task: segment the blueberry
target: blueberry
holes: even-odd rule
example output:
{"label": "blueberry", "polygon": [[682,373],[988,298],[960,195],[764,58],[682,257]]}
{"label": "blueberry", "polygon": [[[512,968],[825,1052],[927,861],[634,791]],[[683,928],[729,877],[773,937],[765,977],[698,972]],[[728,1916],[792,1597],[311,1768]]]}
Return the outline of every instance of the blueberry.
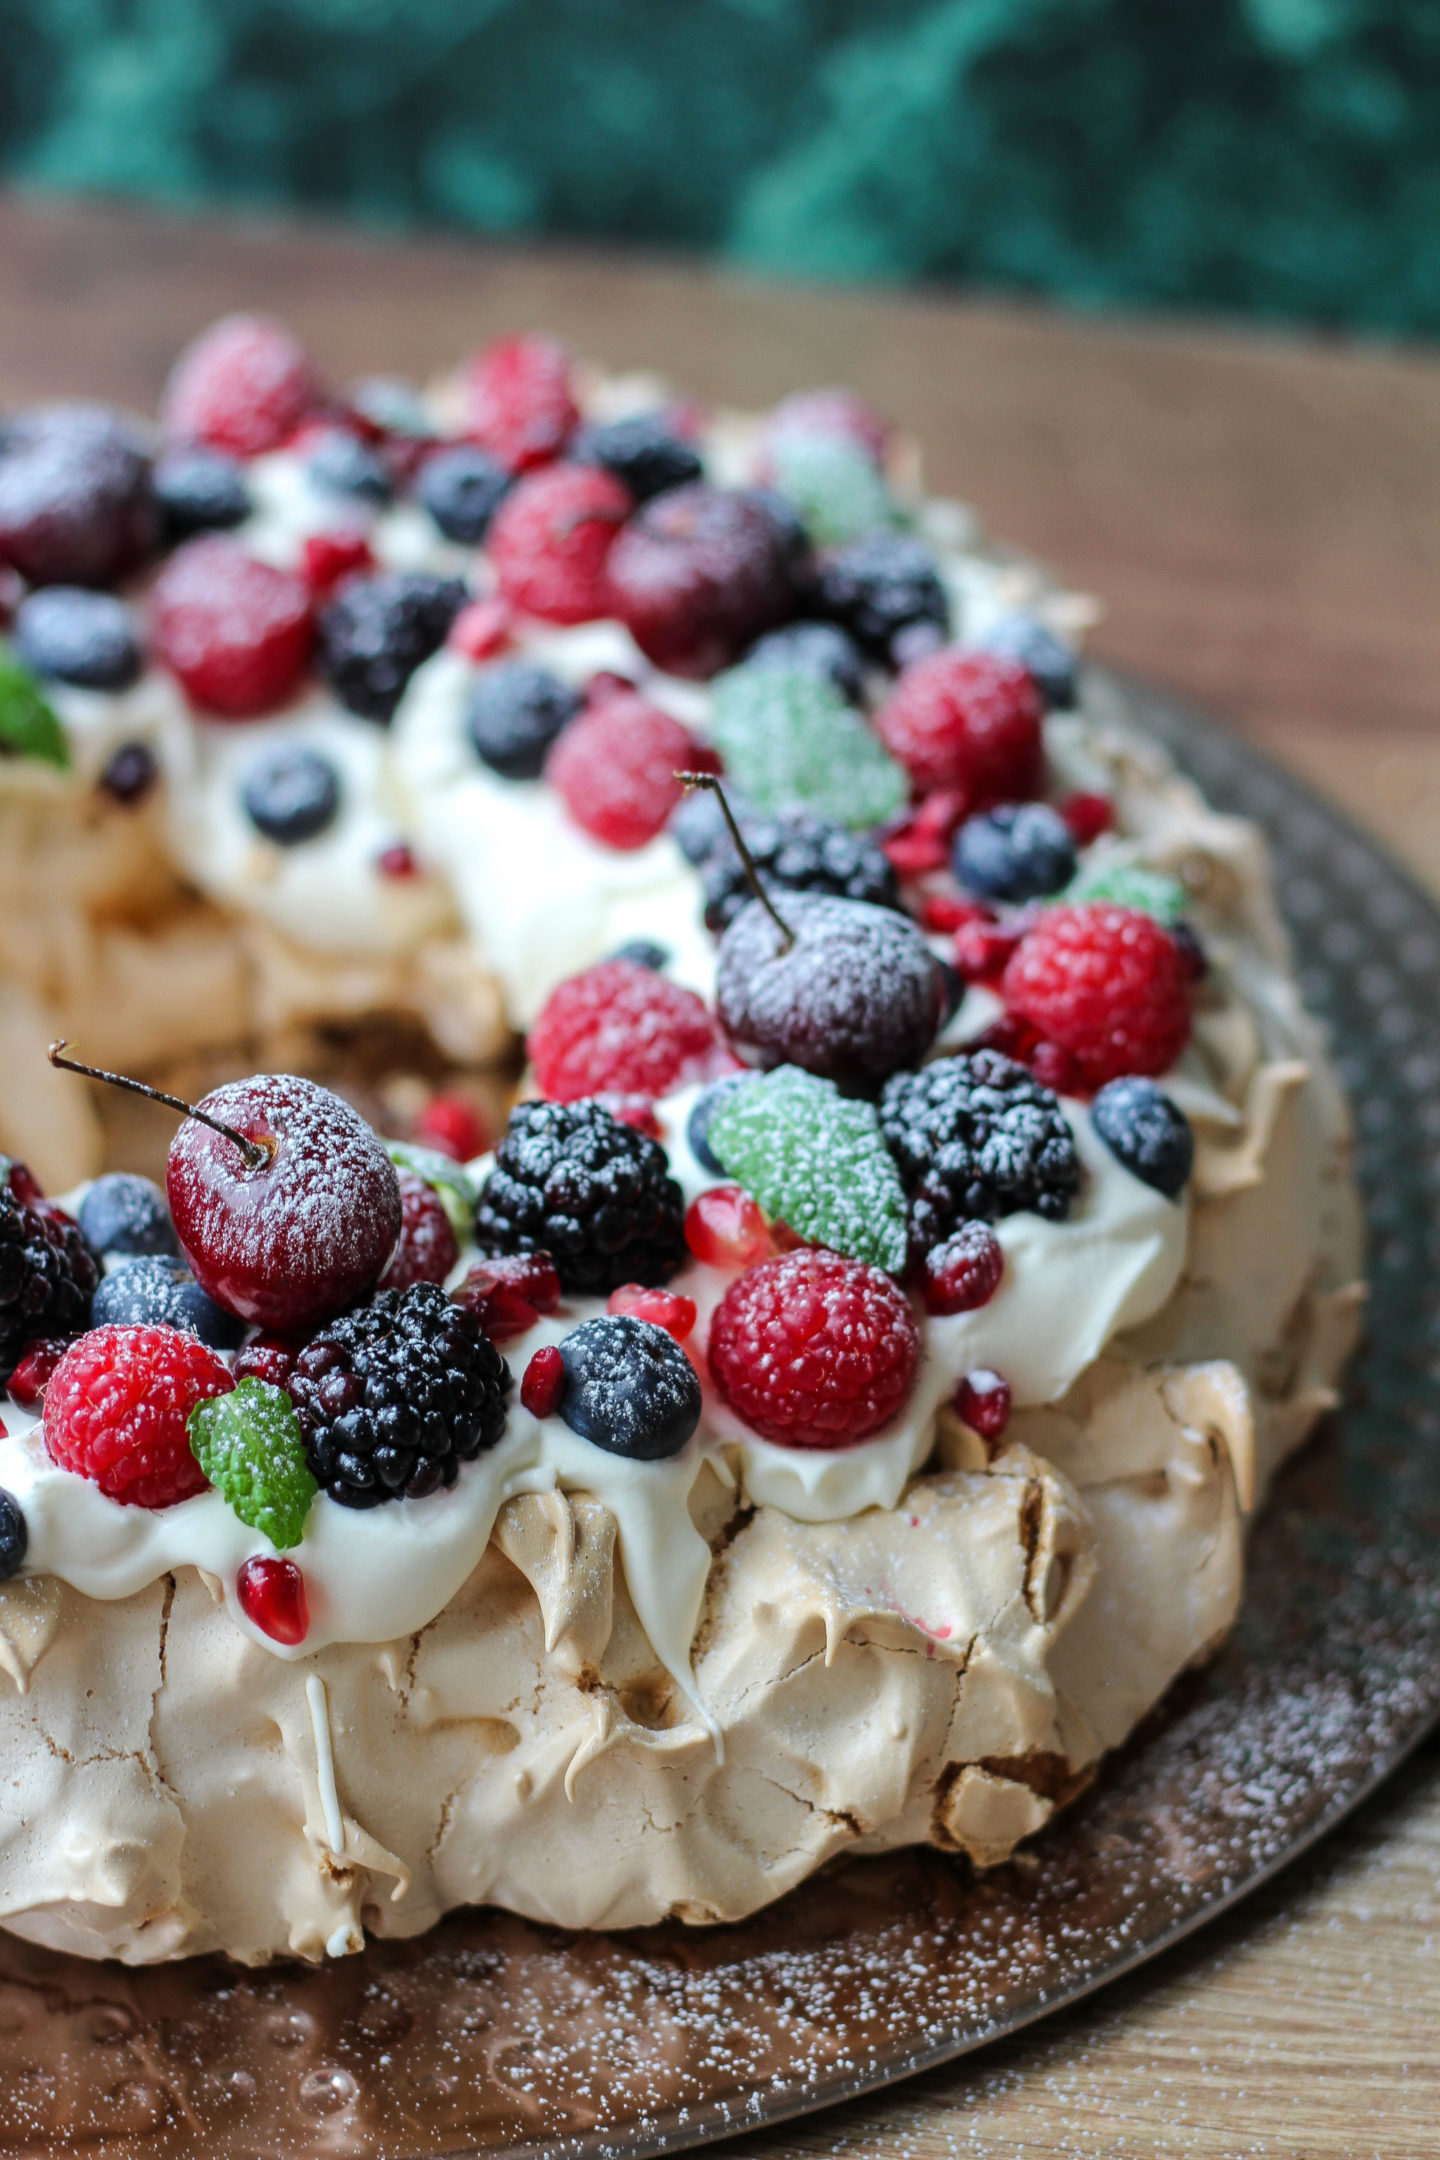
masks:
{"label": "blueberry", "polygon": [[300,746],[285,746],[262,757],[250,769],[243,784],[242,801],[251,820],[264,835],[283,846],[295,845],[317,836],[334,822],[340,805],[340,780],[332,763],[316,751]]}
{"label": "blueberry", "polygon": [[1133,1175],[1171,1199],[1178,1196],[1191,1175],[1194,1152],[1193,1134],[1187,1117],[1152,1079],[1124,1076],[1106,1084],[1096,1093],[1091,1108],[1092,1123],[1114,1156]]}
{"label": "blueberry", "polygon": [[[937,631],[942,639],[950,627],[949,606],[935,560],[927,545],[910,535],[878,531],[829,551],[818,559],[811,581],[810,604],[813,612],[844,625],[864,648],[886,659],[897,660],[897,640],[906,632],[913,647],[915,626],[922,626],[927,637]],[[917,657],[916,651],[907,649],[906,660]]]}
{"label": "blueberry", "polygon": [[564,1339],[560,1347],[565,1369],[565,1383],[558,1414],[573,1431],[610,1452],[637,1460],[659,1460],[678,1454],[698,1427],[702,1404],[700,1381],[685,1351],[662,1328],[627,1315],[591,1319]]}
{"label": "blueberry", "polygon": [[999,618],[978,641],[987,650],[1020,663],[1034,679],[1049,709],[1071,707],[1076,699],[1076,656],[1072,647],[1033,615],[1017,612]]}
{"label": "blueberry", "polygon": [[614,474],[641,503],[674,487],[703,478],[703,462],[694,445],[677,435],[664,412],[646,412],[581,428],[568,446],[567,456],[580,463],[600,466]]}
{"label": "blueberry", "polygon": [[246,1332],[246,1325],[213,1302],[194,1279],[182,1259],[156,1256],[128,1260],[105,1274],[94,1296],[91,1325],[166,1325],[191,1333],[214,1349],[238,1348]]}
{"label": "blueberry", "polygon": [[429,415],[415,389],[401,378],[367,377],[351,385],[346,398],[348,408],[373,427],[385,433],[421,441],[433,439],[434,431]]}
{"label": "blueberry", "polygon": [[136,619],[124,602],[108,594],[72,586],[56,585],[32,593],[19,605],[14,626],[14,643],[22,658],[39,675],[84,687],[113,691],[125,690],[138,679],[144,663]]}
{"label": "blueberry", "polygon": [[166,538],[176,542],[205,531],[234,529],[252,513],[253,501],[240,462],[218,450],[196,446],[178,448],[165,453],[155,465],[152,485],[162,513]]}
{"label": "blueberry", "polygon": [[622,960],[658,973],[663,971],[673,956],[668,948],[654,941],[642,938],[636,938],[627,941],[606,957],[612,960]]}
{"label": "blueberry", "polygon": [[817,621],[798,621],[762,636],[744,657],[742,666],[799,667],[824,677],[852,703],[861,703],[864,685],[864,658],[853,638],[837,624]]}
{"label": "blueberry", "polygon": [[16,1574],[24,1562],[28,1546],[28,1530],[25,1516],[19,1503],[8,1490],[0,1488],[0,1581],[8,1579]]}
{"label": "blueberry", "polygon": [[379,506],[387,504],[393,496],[393,485],[385,464],[375,451],[346,430],[337,428],[326,432],[310,453],[307,462],[308,475],[313,484],[324,492],[351,497]]}
{"label": "blueberry", "polygon": [[[667,829],[688,861],[696,867],[704,865],[720,846],[730,839],[718,796],[710,789],[697,789],[684,797],[671,815]],[[727,784],[726,794],[733,813],[743,827],[750,813],[744,798]]]}
{"label": "blueberry", "polygon": [[955,876],[967,892],[983,898],[1020,902],[1049,896],[1065,887],[1075,875],[1077,864],[1074,840],[1060,815],[1042,803],[1007,805],[965,820],[957,833],[951,854]]}
{"label": "blueberry", "polygon": [[473,684],[467,715],[467,727],[471,743],[482,762],[508,779],[533,779],[540,775],[550,746],[584,703],[579,693],[545,669],[522,662],[507,662],[485,668]]}
{"label": "blueberry", "polygon": [[442,579],[426,573],[393,571],[352,578],[321,613],[318,622],[317,661],[319,671],[348,711],[388,724],[414,671],[442,645],[457,614],[469,595],[459,579]]}
{"label": "blueberry", "polygon": [[478,545],[484,538],[493,515],[510,487],[512,475],[496,460],[475,446],[459,444],[443,448],[426,458],[415,481],[415,495],[448,539],[467,545]]}
{"label": "blueberry", "polygon": [[709,1128],[714,1115],[724,1099],[739,1085],[743,1084],[750,1076],[744,1073],[728,1074],[705,1088],[695,1101],[687,1121],[686,1138],[692,1154],[701,1167],[711,1174],[723,1178],[729,1174],[710,1148],[708,1137]]}
{"label": "blueberry", "polygon": [[121,744],[109,759],[99,779],[99,786],[118,803],[128,807],[136,805],[151,792],[159,778],[158,764],[150,747],[141,741]]}
{"label": "blueberry", "polygon": [[79,1206],[78,1221],[88,1244],[105,1257],[116,1254],[179,1257],[179,1245],[163,1192],[153,1182],[142,1176],[122,1172],[103,1175],[93,1183]]}

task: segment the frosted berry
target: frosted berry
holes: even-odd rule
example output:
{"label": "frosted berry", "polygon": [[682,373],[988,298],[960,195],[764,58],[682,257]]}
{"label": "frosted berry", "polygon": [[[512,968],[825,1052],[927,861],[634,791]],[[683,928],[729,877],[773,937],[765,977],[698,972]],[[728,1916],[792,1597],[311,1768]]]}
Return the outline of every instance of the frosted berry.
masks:
{"label": "frosted berry", "polygon": [[1034,616],[1017,612],[997,618],[978,640],[984,648],[1021,665],[1031,675],[1049,708],[1067,708],[1076,702],[1076,655],[1074,647]]}
{"label": "frosted berry", "polygon": [[685,1241],[692,1256],[703,1264],[725,1269],[743,1269],[770,1255],[774,1249],[765,1217],[756,1201],[737,1184],[723,1184],[703,1190],[687,1208],[684,1226]]}
{"label": "frosted berry", "polygon": [[108,1173],[95,1180],[80,1203],[77,1221],[92,1250],[103,1255],[178,1255],[178,1244],[163,1193],[151,1180],[131,1173]]}
{"label": "frosted berry", "polygon": [[768,446],[791,437],[839,439],[862,448],[876,465],[884,462],[892,432],[890,423],[878,409],[854,391],[839,386],[795,392],[779,402],[766,421],[765,440]]}
{"label": "frosted berry", "polygon": [[400,1239],[381,1279],[381,1288],[404,1289],[417,1282],[443,1283],[459,1259],[459,1246],[446,1209],[437,1191],[412,1169],[400,1164],[396,1172],[401,1194],[402,1220]]}
{"label": "frosted berry", "polygon": [[1189,971],[1174,938],[1151,916],[1104,901],[1049,908],[1026,934],[1006,968],[1001,988],[1008,1010],[1072,1056],[1079,1081],[1092,1090],[1118,1077],[1161,1075],[1177,1062],[1190,1037]]}
{"label": "frosted berry", "polygon": [[261,1633],[287,1647],[298,1647],[308,1636],[310,1619],[304,1575],[294,1561],[258,1556],[246,1561],[238,1573],[236,1588],[237,1600],[243,1613]]}
{"label": "frosted berry", "polygon": [[203,443],[242,457],[252,457],[280,446],[320,401],[319,384],[302,347],[281,324],[261,315],[234,314],[217,321],[184,350],[171,373],[163,404],[164,427],[172,438]]}
{"label": "frosted berry", "polygon": [[626,851],[642,847],[661,832],[682,797],[683,787],[675,775],[682,770],[716,771],[716,758],[677,719],[634,693],[622,693],[593,704],[564,730],[549,755],[544,771],[577,824],[610,847]]}
{"label": "frosted berry", "polygon": [[[787,892],[821,892],[898,909],[901,901],[895,872],[881,848],[867,836],[803,810],[792,810],[773,817],[747,816],[739,820],[752,861],[764,887],[778,897]],[[753,895],[746,869],[727,832],[706,859],[702,869],[706,926],[718,935]]]}
{"label": "frosted berry", "polygon": [[477,675],[469,693],[464,723],[472,746],[483,763],[506,779],[538,779],[552,744],[581,711],[584,701],[580,693],[547,669],[517,659],[486,667]]}
{"label": "frosted berry", "polygon": [[67,1340],[50,1338],[33,1341],[26,1346],[24,1354],[10,1376],[8,1390],[11,1400],[23,1408],[34,1410],[42,1403],[45,1389],[69,1346]]}
{"label": "frosted berry", "polygon": [[1003,1250],[993,1232],[982,1222],[963,1222],[924,1256],[920,1286],[927,1312],[943,1317],[985,1306],[998,1288],[1004,1268]]}
{"label": "frosted berry", "polygon": [[923,542],[907,534],[875,532],[828,551],[817,559],[804,590],[807,611],[841,623],[867,651],[892,664],[900,662],[902,641],[918,632],[930,639],[943,638],[949,630],[949,606],[933,554]]}
{"label": "frosted berry", "polygon": [[345,427],[323,426],[307,446],[306,471],[311,484],[321,492],[374,508],[386,506],[393,497],[394,485],[389,468],[378,452]]}
{"label": "frosted berry", "polygon": [[968,818],[959,828],[953,846],[952,863],[956,879],[967,892],[983,898],[1017,903],[1051,896],[1064,888],[1075,875],[1077,857],[1071,833],[1061,816],[1046,804],[1036,802],[1001,806]]}
{"label": "frosted berry", "polygon": [[84,1335],[68,1349],[46,1388],[43,1427],[47,1451],[57,1464],[89,1479],[116,1502],[153,1508],[166,1507],[206,1489],[206,1479],[191,1450],[187,1422],[197,1402],[228,1392],[235,1383],[224,1360],[193,1336],[164,1326],[103,1326]]}
{"label": "frosted berry", "polygon": [[610,609],[626,624],[643,653],[664,672],[704,679],[730,663],[745,646],[795,611],[795,540],[772,504],[755,491],[725,491],[697,482],[665,492],[643,507],[618,538],[609,556]]}
{"label": "frosted berry", "polygon": [[28,1549],[28,1525],[20,1502],[7,1490],[0,1487],[0,1581],[8,1580],[16,1574],[24,1563]]}
{"label": "frosted berry", "polygon": [[241,798],[247,816],[258,831],[279,846],[292,847],[319,836],[333,825],[340,811],[341,789],[338,771],[330,759],[306,745],[290,743],[268,751],[248,768],[242,783]]}
{"label": "frosted berry", "polygon": [[683,1199],[662,1147],[591,1101],[564,1103],[531,1102],[516,1105],[477,1204],[475,1234],[480,1252],[519,1254],[541,1251],[551,1254],[563,1288],[569,1293],[604,1294],[625,1281],[664,1284],[684,1260]]}
{"label": "frosted berry", "polygon": [[161,519],[151,490],[149,461],[139,440],[118,416],[97,405],[52,405],[23,412],[8,420],[0,437],[0,564],[9,563],[31,585],[103,586],[113,583],[140,564],[158,543]]}
{"label": "frosted berry", "polygon": [[1052,1221],[1064,1221],[1080,1183],[1080,1164],[1071,1129],[1055,1096],[1019,1063],[988,1048],[961,1055],[936,1059],[915,1072],[898,1073],[887,1083],[880,1100],[880,1123],[910,1199],[911,1244],[917,1256],[941,1244],[966,1222],[996,1220],[1025,1209]]}
{"label": "frosted berry", "polygon": [[601,466],[619,480],[639,503],[666,491],[702,478],[703,462],[694,445],[677,431],[670,415],[662,411],[632,414],[616,420],[584,426],[568,446],[568,456],[579,462]]}
{"label": "frosted berry", "polygon": [[539,1091],[551,1101],[570,1101],[611,1091],[657,1097],[712,1074],[725,1055],[717,1026],[703,1000],[694,992],[633,961],[618,959],[603,962],[560,984],[548,999],[526,1040]]}
{"label": "frosted berry", "polygon": [[1150,1079],[1130,1076],[1111,1080],[1096,1093],[1090,1111],[1095,1128],[1118,1161],[1135,1176],[1170,1198],[1177,1198],[1190,1177],[1194,1158],[1194,1139],[1189,1121],[1173,1100]]}
{"label": "frosted berry", "polygon": [[389,722],[414,672],[444,644],[451,626],[467,598],[466,588],[458,579],[437,577],[425,572],[382,571],[350,579],[323,610],[318,619],[317,666],[346,709],[375,721]]}
{"label": "frosted berry", "polygon": [[1008,1425],[1011,1411],[1012,1397],[1009,1383],[998,1373],[988,1368],[978,1368],[963,1376],[955,1392],[954,1407],[964,1422],[986,1441],[998,1440]]}
{"label": "frosted berry", "polygon": [[559,1404],[559,1415],[572,1430],[599,1447],[631,1459],[651,1461],[678,1455],[698,1426],[702,1405],[701,1384],[689,1357],[665,1329],[633,1316],[617,1315],[589,1320],[564,1339],[561,1348],[566,1383]]}
{"label": "frosted berry", "polygon": [[225,718],[248,718],[277,707],[297,689],[309,661],[313,635],[309,589],[300,577],[252,557],[234,540],[216,533],[183,544],[163,569],[150,598],[156,651],[197,704]]}
{"label": "frosted berry", "polygon": [[823,677],[852,704],[860,704],[864,696],[865,659],[853,638],[837,624],[822,621],[804,620],[787,624],[760,637],[739,663],[746,668],[776,667],[801,669]]}
{"label": "frosted berry", "polygon": [[494,342],[469,363],[464,382],[466,433],[507,469],[518,472],[558,457],[580,420],[572,386],[570,357],[562,345],[547,337],[524,334]]}
{"label": "frosted berry", "polygon": [[472,1266],[453,1294],[454,1300],[470,1311],[491,1341],[499,1345],[529,1331],[541,1317],[555,1312],[561,1301],[561,1282],[549,1253],[539,1250],[515,1255],[499,1255]]}
{"label": "frosted berry", "polygon": [[251,1170],[233,1142],[192,1118],[181,1124],[168,1153],[166,1192],[177,1233],[202,1288],[227,1310],[255,1325],[295,1334],[320,1324],[373,1288],[401,1233],[402,1203],[396,1171],[377,1136],[349,1105],[315,1082],[290,1075],[263,1075],[226,1085],[205,1097],[200,1107],[268,1151],[264,1166]]}
{"label": "frosted berry", "polygon": [[143,654],[137,624],[129,606],[111,595],[70,586],[51,586],[32,593],[20,604],[15,621],[13,643],[22,660],[39,675],[86,688],[119,691],[131,687],[143,669]]}
{"label": "frosted berry", "polygon": [[200,445],[178,445],[161,454],[152,471],[152,487],[162,515],[165,538],[173,544],[205,531],[231,529],[243,523],[252,513],[253,501],[241,464],[232,455]]}
{"label": "frosted berry", "polygon": [[1042,700],[1030,675],[1016,663],[983,651],[946,647],[905,670],[874,723],[882,741],[907,770],[917,790],[956,789],[963,792],[974,811],[1002,801],[1017,802],[1035,796],[1042,780]]}
{"label": "frosted berry", "polygon": [[606,1308],[610,1314],[625,1314],[663,1328],[676,1342],[684,1342],[693,1331],[697,1320],[697,1306],[692,1298],[663,1289],[646,1287],[636,1284],[625,1284],[611,1292]]}
{"label": "frosted berry", "polygon": [[460,1163],[470,1162],[489,1148],[493,1136],[481,1113],[465,1098],[457,1094],[442,1092],[433,1096],[415,1120],[414,1133],[418,1141]]}
{"label": "frosted berry", "polygon": [[219,1306],[201,1289],[183,1260],[164,1255],[138,1258],[111,1269],[101,1280],[93,1300],[92,1325],[162,1325],[191,1333],[214,1349],[236,1350],[245,1332],[245,1323]]}
{"label": "frosted berry", "polygon": [[714,1382],[730,1407],[758,1433],[787,1446],[826,1448],[848,1447],[878,1432],[900,1412],[910,1393],[920,1353],[919,1329],[907,1299],[888,1275],[864,1263],[826,1251],[801,1249],[759,1263],[730,1284],[711,1321],[708,1356]]}
{"label": "frosted berry", "polygon": [[611,613],[605,565],[632,505],[627,492],[612,476],[594,467],[560,463],[523,478],[498,509],[489,532],[488,549],[502,597],[520,612],[569,626]]}
{"label": "frosted berry", "polygon": [[555,1413],[565,1387],[565,1368],[560,1349],[552,1344],[537,1349],[530,1359],[521,1380],[520,1395],[522,1406],[534,1417],[542,1419]]}
{"label": "frosted berry", "polygon": [[88,1325],[98,1277],[97,1263],[76,1222],[38,1197],[28,1203],[20,1194],[35,1189],[21,1165],[12,1165],[6,1182],[0,1185],[0,1385],[6,1381],[34,1339],[72,1337]]}
{"label": "frosted berry", "polygon": [[1086,847],[1115,824],[1115,808],[1111,798],[1103,794],[1081,791],[1063,798],[1057,806],[1077,846]]}
{"label": "frosted berry", "polygon": [[469,444],[450,444],[425,458],[415,479],[415,495],[445,537],[465,546],[478,546],[484,540],[493,516],[510,487],[512,476],[508,469],[485,450]]}

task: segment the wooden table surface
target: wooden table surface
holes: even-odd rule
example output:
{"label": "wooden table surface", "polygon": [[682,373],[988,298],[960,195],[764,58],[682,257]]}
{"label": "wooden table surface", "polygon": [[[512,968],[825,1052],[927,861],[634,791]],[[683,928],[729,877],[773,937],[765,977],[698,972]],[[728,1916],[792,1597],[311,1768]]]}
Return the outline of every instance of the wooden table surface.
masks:
{"label": "wooden table surface", "polygon": [[[178,344],[222,309],[259,305],[288,316],[332,373],[429,373],[501,329],[547,325],[608,366],[655,366],[703,396],[759,405],[798,385],[848,379],[920,435],[935,490],[966,495],[995,529],[1105,601],[1097,652],[1205,703],[1338,799],[1440,893],[1440,359],[1373,349],[1191,329],[1093,323],[1030,309],[941,298],[803,292],[727,281],[677,266],[569,252],[381,242],[322,232],[167,221],[119,210],[52,208],[0,198],[0,401],[90,393],[150,406]],[[736,2146],[755,2159],[942,2160],[971,2155],[1077,2160],[1249,2160],[1405,2160],[1440,2151],[1440,1749],[1430,1749],[1341,1834],[1226,1921],[1089,2004],[967,2063],[866,2103]]]}

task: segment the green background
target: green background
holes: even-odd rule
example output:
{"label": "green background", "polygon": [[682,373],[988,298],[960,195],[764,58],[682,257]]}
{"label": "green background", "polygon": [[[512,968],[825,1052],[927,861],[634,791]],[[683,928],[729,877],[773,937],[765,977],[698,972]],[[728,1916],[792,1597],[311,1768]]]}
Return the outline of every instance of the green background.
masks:
{"label": "green background", "polygon": [[0,170],[22,185],[272,208],[301,203],[392,224],[440,224],[519,235],[558,231],[711,251],[754,269],[829,278],[940,279],[1050,294],[1081,305],[1168,305],[1406,333],[1440,332],[1440,0],[0,0]]}

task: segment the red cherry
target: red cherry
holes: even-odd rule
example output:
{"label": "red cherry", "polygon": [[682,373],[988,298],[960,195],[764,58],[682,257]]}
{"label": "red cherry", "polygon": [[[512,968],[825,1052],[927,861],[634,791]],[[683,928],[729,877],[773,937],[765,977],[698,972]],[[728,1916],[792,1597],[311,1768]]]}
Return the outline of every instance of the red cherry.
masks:
{"label": "red cherry", "polygon": [[628,1284],[619,1287],[609,1295],[607,1310],[610,1314],[631,1316],[659,1326],[677,1342],[683,1342],[693,1331],[697,1317],[697,1306],[693,1299],[679,1294],[635,1284]]}
{"label": "red cherry", "polygon": [[565,1369],[561,1351],[554,1345],[542,1347],[533,1354],[522,1377],[520,1395],[523,1407],[538,1419],[550,1416],[557,1407],[565,1386]]}
{"label": "red cherry", "polygon": [[252,1557],[242,1567],[237,1578],[237,1596],[242,1610],[255,1627],[273,1640],[292,1648],[302,1643],[309,1631],[310,1619],[305,1581],[300,1568],[285,1558]]}
{"label": "red cherry", "polygon": [[474,1265],[452,1295],[454,1300],[471,1311],[491,1341],[498,1344],[528,1331],[543,1314],[557,1310],[562,1292],[558,1274],[548,1253],[538,1252],[526,1255],[493,1258]]}
{"label": "red cherry", "polygon": [[998,1373],[982,1367],[966,1374],[959,1383],[954,1396],[954,1406],[963,1421],[985,1440],[997,1440],[1008,1425],[1011,1410],[1011,1390],[1008,1382]]}
{"label": "red cherry", "polygon": [[684,1234],[690,1252],[702,1263],[729,1269],[743,1268],[770,1255],[773,1247],[763,1214],[755,1200],[737,1185],[719,1185],[702,1191],[691,1204],[685,1217]]}
{"label": "red cherry", "polygon": [[460,1162],[467,1162],[484,1153],[493,1143],[493,1135],[479,1111],[465,1098],[456,1094],[437,1093],[419,1114],[414,1125],[415,1138],[423,1144]]}

